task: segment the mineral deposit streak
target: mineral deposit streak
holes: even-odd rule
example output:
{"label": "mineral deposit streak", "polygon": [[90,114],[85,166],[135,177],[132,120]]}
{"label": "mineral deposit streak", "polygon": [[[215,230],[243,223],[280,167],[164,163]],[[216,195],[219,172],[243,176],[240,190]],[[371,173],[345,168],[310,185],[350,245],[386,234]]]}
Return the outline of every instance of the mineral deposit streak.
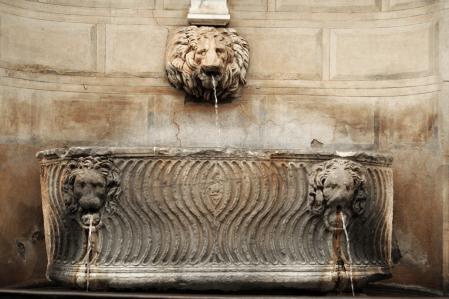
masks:
{"label": "mineral deposit streak", "polygon": [[86,291],[89,291],[90,269],[91,265],[91,258],[92,244],[92,240],[93,220],[93,215],[90,215],[89,223],[88,238],[87,248],[86,257]]}
{"label": "mineral deposit streak", "polygon": [[353,280],[352,265],[353,262],[352,259],[350,251],[350,241],[346,225],[345,218],[345,216],[342,212],[342,218],[341,216],[342,222],[342,224],[346,239],[347,251],[349,262],[349,274],[351,286],[352,294],[352,296],[355,296]]}
{"label": "mineral deposit streak", "polygon": [[214,106],[215,110],[215,125],[218,131],[218,141],[220,141],[221,137],[221,130],[219,124],[218,107],[218,100],[216,90],[216,82],[214,77],[212,74],[211,79],[213,87],[215,102]]}

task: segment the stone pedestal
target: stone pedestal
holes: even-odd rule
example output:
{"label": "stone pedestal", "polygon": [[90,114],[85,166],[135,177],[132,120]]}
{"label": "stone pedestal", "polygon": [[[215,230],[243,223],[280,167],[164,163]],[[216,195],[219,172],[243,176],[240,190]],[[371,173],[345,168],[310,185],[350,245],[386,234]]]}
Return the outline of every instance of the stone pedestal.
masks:
{"label": "stone pedestal", "polygon": [[191,0],[191,5],[189,9],[188,18],[188,22],[192,25],[222,26],[224,26],[228,24],[230,20],[229,10],[228,9],[226,0]]}

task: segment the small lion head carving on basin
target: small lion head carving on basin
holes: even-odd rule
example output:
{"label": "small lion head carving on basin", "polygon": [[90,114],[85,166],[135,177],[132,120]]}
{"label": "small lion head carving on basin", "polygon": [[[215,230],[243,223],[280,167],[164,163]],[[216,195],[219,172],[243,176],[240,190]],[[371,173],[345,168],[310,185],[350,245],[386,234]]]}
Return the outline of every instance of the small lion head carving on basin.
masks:
{"label": "small lion head carving on basin", "polygon": [[213,87],[215,83],[216,89],[216,93],[218,101],[229,101],[239,96],[239,90],[246,82],[246,75],[249,64],[249,45],[234,29],[207,27],[188,26],[178,30],[171,41],[168,46],[166,58],[166,70],[169,82],[175,87],[183,90],[193,98],[209,102],[215,102]]}
{"label": "small lion head carving on basin", "polygon": [[91,224],[95,226],[99,225],[101,221],[101,215],[104,210],[110,214],[114,211],[117,200],[121,193],[119,175],[119,171],[110,160],[98,157],[85,157],[70,161],[67,165],[66,171],[63,178],[63,193],[68,213],[74,215],[81,226],[87,228]]}
{"label": "small lion head carving on basin", "polygon": [[336,225],[336,211],[340,212],[348,219],[354,216],[364,214],[367,198],[367,193],[365,189],[366,179],[363,166],[353,161],[342,159],[333,159],[328,161],[314,165],[312,171],[309,176],[309,194],[308,192],[309,210],[314,214],[319,215],[324,214],[324,221],[328,229],[339,229]]}

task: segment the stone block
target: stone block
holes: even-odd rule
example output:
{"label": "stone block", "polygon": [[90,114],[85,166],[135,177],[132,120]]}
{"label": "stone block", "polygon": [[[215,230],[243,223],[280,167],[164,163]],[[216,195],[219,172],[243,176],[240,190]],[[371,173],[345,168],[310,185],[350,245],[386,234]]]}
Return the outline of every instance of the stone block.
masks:
{"label": "stone block", "polygon": [[449,158],[449,82],[444,82],[442,88],[442,90],[439,95],[438,102],[439,134],[440,143],[442,147],[443,153],[445,156]]}
{"label": "stone block", "polygon": [[190,6],[190,0],[164,0],[163,3],[163,5],[164,9],[177,10],[187,10]]}
{"label": "stone block", "polygon": [[395,10],[403,9],[407,9],[429,5],[436,3],[436,0],[389,0],[389,8]]}
{"label": "stone block", "polygon": [[168,30],[162,27],[143,25],[116,25],[108,24],[106,27],[106,73],[127,73],[131,74],[148,73],[164,74],[165,48]]}
{"label": "stone block", "polygon": [[304,79],[317,80],[321,78],[322,66],[322,53],[321,38],[322,32],[320,29],[292,28],[241,28],[237,30],[249,43],[251,52],[249,74],[250,78],[271,79]]}
{"label": "stone block", "polygon": [[378,0],[359,0],[355,1],[351,0],[335,0],[331,1],[327,0],[276,0],[276,10],[279,11],[329,11],[336,12],[341,11],[369,11],[378,10],[380,1]]}
{"label": "stone block", "polygon": [[10,16],[1,16],[0,55],[1,61],[16,65],[16,68],[30,69],[36,71],[51,70],[74,71],[95,71],[96,65],[96,28],[93,24],[70,23],[37,20],[33,19]]}
{"label": "stone block", "polygon": [[[439,180],[437,178],[438,170],[441,160],[436,150],[429,149],[406,147],[400,149],[392,150],[393,155],[394,183],[394,197],[393,226],[396,233],[399,248],[402,256],[395,268],[391,282],[395,283],[424,285],[428,287],[437,289],[441,287],[442,244],[442,207],[441,198],[437,196]],[[440,271],[434,271],[436,267]]]}
{"label": "stone block", "polygon": [[442,253],[443,265],[442,263],[444,289],[445,289],[447,295],[449,284],[449,184],[446,182],[449,182],[449,164],[445,164],[440,166],[438,173],[438,193],[442,207],[443,213],[443,236]]}
{"label": "stone block", "polygon": [[51,4],[61,6],[85,7],[92,8],[131,8],[150,9],[154,9],[154,0],[30,0],[32,1],[42,3]]}
{"label": "stone block", "polygon": [[87,142],[97,144],[131,144],[140,145],[145,144],[145,139],[147,127],[147,97],[115,96],[88,96],[81,94],[72,94],[50,93],[46,92],[36,96],[43,97],[39,101],[37,133],[36,134],[41,140],[46,141]]}
{"label": "stone block", "polygon": [[231,10],[242,11],[267,11],[268,4],[268,0],[248,0],[244,1],[238,0],[230,0],[229,2],[229,6]]}
{"label": "stone block", "polygon": [[0,142],[5,143],[22,143],[31,141],[33,129],[33,114],[34,106],[31,97],[31,91],[27,90],[5,87],[1,86],[0,89]]}
{"label": "stone block", "polygon": [[439,71],[441,76],[444,81],[449,82],[449,55],[445,55],[445,53],[449,53],[449,38],[447,38],[449,35],[449,11],[443,14],[438,24],[439,34],[439,57],[440,62],[439,67]]}
{"label": "stone block", "polygon": [[434,93],[421,95],[396,98],[392,98],[380,100],[380,141],[383,146],[390,146],[396,144],[422,144],[427,142],[433,136],[437,123],[435,109],[438,95]]}
{"label": "stone block", "polygon": [[10,145],[0,144],[0,189],[0,212],[1,216],[0,227],[0,286],[6,286],[19,283],[24,283],[44,278],[47,261],[45,253],[44,232],[39,181],[39,167],[35,159],[35,152],[41,148],[37,146],[12,144]]}
{"label": "stone block", "polygon": [[267,99],[262,107],[263,121],[263,142],[264,148],[309,148],[314,139],[327,147],[337,145],[342,147],[347,146],[354,149],[361,145],[371,147],[374,143],[374,121],[375,103],[373,99],[350,98],[331,98],[319,97],[313,98],[289,96],[277,96]]}
{"label": "stone block", "polygon": [[182,96],[177,97],[173,96],[156,96],[150,105],[149,110],[149,145],[166,146],[207,147],[260,148],[261,144],[260,133],[260,114],[259,110],[263,100],[263,96],[255,96],[247,97],[245,101],[238,100],[232,103],[220,104],[216,113],[213,105],[209,103],[204,103],[184,102]]}
{"label": "stone block", "polygon": [[[231,0],[227,2],[230,10],[243,11],[267,11],[267,0],[249,0],[245,1],[237,0]],[[187,10],[190,6],[190,0],[164,0],[163,5],[164,9],[183,10]]]}
{"label": "stone block", "polygon": [[331,79],[340,80],[365,80],[394,79],[427,76],[434,72],[435,56],[435,28],[431,23],[418,25],[395,28],[346,29],[337,29],[331,30],[330,58],[330,71]]}

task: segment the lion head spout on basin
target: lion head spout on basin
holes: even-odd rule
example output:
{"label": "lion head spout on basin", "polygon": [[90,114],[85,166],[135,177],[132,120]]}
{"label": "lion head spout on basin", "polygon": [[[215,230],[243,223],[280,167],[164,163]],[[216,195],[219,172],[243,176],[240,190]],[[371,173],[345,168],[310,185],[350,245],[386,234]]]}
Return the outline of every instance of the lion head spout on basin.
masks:
{"label": "lion head spout on basin", "polygon": [[188,26],[178,30],[169,44],[167,49],[166,62],[166,70],[169,82],[175,87],[183,90],[192,97],[204,101],[213,102],[213,80],[215,80],[217,97],[219,101],[228,101],[239,96],[240,89],[246,82],[246,75],[249,64],[249,45],[234,29],[226,28]]}
{"label": "lion head spout on basin", "polygon": [[82,227],[88,228],[90,224],[97,226],[101,224],[101,218],[103,209],[110,213],[115,207],[116,201],[120,195],[119,178],[119,174],[117,169],[111,161],[97,158],[99,157],[85,157],[77,160],[72,160],[67,166],[63,178],[62,191],[68,214],[72,216]]}
{"label": "lion head spout on basin", "polygon": [[310,211],[317,215],[323,214],[325,226],[330,230],[342,229],[336,223],[336,211],[341,212],[345,218],[349,220],[352,218],[363,214],[367,203],[366,180],[364,172],[364,167],[360,164],[349,160],[341,159],[333,159],[315,165],[309,177],[309,193],[308,198]]}

